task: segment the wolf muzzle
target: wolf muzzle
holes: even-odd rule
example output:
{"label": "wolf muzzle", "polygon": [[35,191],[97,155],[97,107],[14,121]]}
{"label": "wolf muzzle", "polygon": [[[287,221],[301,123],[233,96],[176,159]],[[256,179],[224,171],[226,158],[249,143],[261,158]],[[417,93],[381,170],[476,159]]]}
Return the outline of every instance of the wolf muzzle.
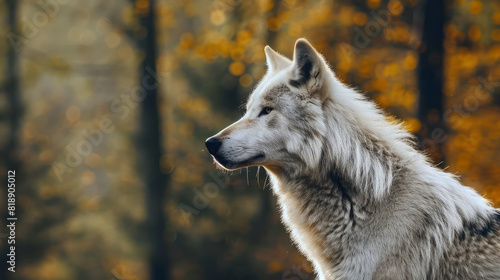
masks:
{"label": "wolf muzzle", "polygon": [[222,145],[222,141],[220,139],[213,137],[211,137],[206,140],[205,144],[210,154],[214,155],[214,157]]}

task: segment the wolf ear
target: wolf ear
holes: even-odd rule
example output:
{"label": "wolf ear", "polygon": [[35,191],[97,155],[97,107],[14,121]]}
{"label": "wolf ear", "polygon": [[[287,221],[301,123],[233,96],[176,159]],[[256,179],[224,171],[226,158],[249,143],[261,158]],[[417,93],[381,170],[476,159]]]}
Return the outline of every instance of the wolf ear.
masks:
{"label": "wolf ear", "polygon": [[268,68],[268,72],[273,72],[281,70],[285,68],[291,64],[291,61],[287,58],[281,55],[275,51],[269,46],[266,46],[264,49],[266,57],[266,61]]}
{"label": "wolf ear", "polygon": [[294,66],[291,75],[290,84],[293,86],[298,88],[304,85],[306,86],[309,92],[313,93],[322,88],[322,76],[324,71],[324,62],[318,53],[306,39],[298,39],[295,44],[294,53],[294,61],[293,59]]}

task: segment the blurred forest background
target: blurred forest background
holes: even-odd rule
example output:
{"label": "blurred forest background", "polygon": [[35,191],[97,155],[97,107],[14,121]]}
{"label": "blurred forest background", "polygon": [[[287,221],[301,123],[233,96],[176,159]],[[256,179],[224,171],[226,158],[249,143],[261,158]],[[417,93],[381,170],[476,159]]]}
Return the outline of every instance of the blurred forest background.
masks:
{"label": "blurred forest background", "polygon": [[0,190],[2,265],[0,278],[48,280],[65,279],[312,279],[311,267],[293,245],[280,222],[275,200],[265,182],[265,171],[254,168],[226,175],[217,170],[204,146],[204,140],[241,116],[240,106],[265,72],[264,46],[269,45],[290,58],[296,38],[305,37],[325,56],[341,80],[360,89],[419,136],[421,147],[431,154],[436,164],[461,176],[463,183],[473,187],[500,207],[500,2],[492,0],[350,0],[324,1],[272,0],[245,1],[239,0],[141,0],[87,1],[65,0],[2,0],[0,4],[0,124],[1,175],[5,183],[6,169],[17,169],[17,262],[15,275],[5,270],[6,238],[6,182]]}

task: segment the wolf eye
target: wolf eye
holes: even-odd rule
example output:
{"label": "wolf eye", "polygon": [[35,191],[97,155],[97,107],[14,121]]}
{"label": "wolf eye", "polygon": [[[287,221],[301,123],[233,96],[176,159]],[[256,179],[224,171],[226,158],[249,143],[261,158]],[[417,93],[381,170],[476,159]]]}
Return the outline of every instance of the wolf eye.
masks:
{"label": "wolf eye", "polygon": [[266,107],[264,108],[263,108],[261,112],[260,112],[258,117],[260,117],[260,116],[269,114],[274,109],[270,107]]}

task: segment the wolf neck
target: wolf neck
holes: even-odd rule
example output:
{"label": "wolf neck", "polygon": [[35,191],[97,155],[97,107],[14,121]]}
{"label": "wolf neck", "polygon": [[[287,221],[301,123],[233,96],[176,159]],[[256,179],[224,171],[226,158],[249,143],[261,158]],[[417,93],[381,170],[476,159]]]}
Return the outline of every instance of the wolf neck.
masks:
{"label": "wolf neck", "polygon": [[343,263],[350,257],[357,255],[354,249],[358,245],[350,238],[356,230],[364,225],[376,208],[376,201],[371,197],[360,192],[354,187],[352,178],[344,177],[340,168],[334,167],[330,169],[322,168],[317,177],[305,174],[295,177],[280,176],[272,175],[273,190],[277,196],[281,210],[283,222],[290,231],[292,238],[303,253],[313,264],[320,279],[332,279],[338,276],[347,275]]}
{"label": "wolf neck", "polygon": [[[417,159],[419,155],[403,140],[407,135],[386,122],[374,105],[363,100],[354,98],[343,100],[344,96],[325,99],[323,119],[327,132],[323,134],[321,156],[317,166],[311,167],[294,165],[276,169],[270,169],[274,191],[277,195],[281,207],[284,223],[289,227],[293,239],[298,243],[299,247],[313,262],[318,272],[321,279],[335,275],[342,275],[342,262],[349,256],[343,251],[350,247],[349,254],[353,254],[350,237],[357,228],[362,227],[376,209],[378,204],[390,191],[393,179],[402,163],[398,154],[402,149],[414,153]],[[362,120],[357,119],[353,110],[364,111],[375,123],[364,125]],[[396,137],[390,144],[382,135],[378,135],[369,125],[388,126],[383,129],[379,127],[376,129]],[[343,91],[350,90],[343,87]]]}

